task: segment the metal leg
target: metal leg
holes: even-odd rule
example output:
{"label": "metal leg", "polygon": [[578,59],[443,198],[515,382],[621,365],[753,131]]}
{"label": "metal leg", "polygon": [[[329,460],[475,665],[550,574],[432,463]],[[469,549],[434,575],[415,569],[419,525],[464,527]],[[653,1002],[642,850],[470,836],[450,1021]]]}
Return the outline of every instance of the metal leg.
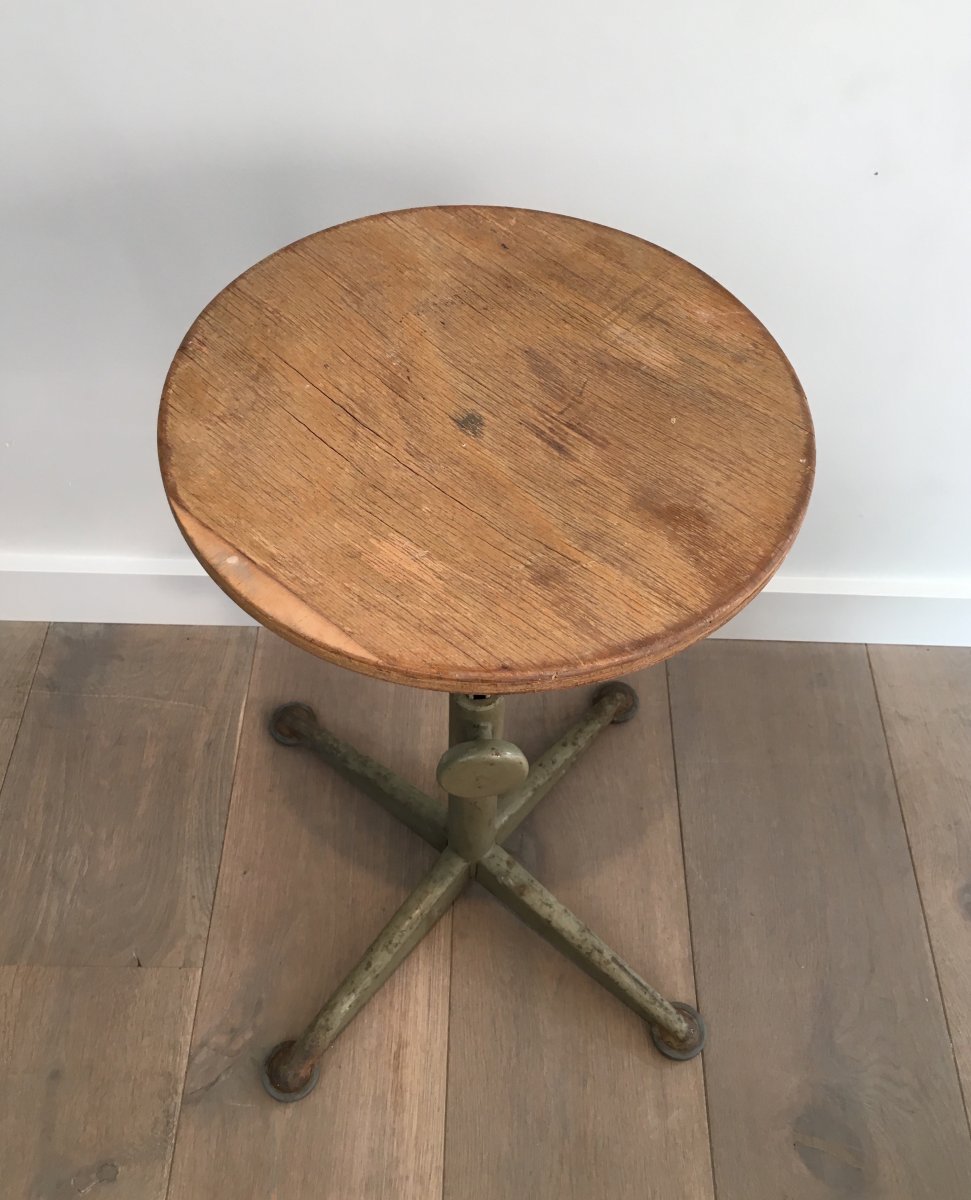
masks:
{"label": "metal leg", "polygon": [[[270,733],[283,745],[302,745],[312,750],[332,768],[435,847],[442,850],[448,842],[448,819],[461,825],[466,809],[454,804],[450,818],[442,804],[376,761],[322,728],[310,706],[295,702],[279,707],[270,718]],[[524,782],[503,794],[497,810],[495,840],[500,843],[506,840],[608,725],[629,720],[637,709],[636,693],[625,683],[611,682],[600,688],[590,709],[533,763]],[[474,697],[450,696],[450,744],[453,748],[464,741],[501,740],[504,697]],[[475,833],[466,848],[473,851],[481,842]],[[491,808],[488,796],[483,807]],[[470,813],[474,824],[477,814]]]}
{"label": "metal leg", "polygon": [[338,987],[302,1035],[294,1042],[283,1043],[272,1051],[264,1064],[263,1081],[269,1094],[279,1100],[300,1099],[312,1089],[319,1073],[319,1062],[325,1051],[448,909],[471,876],[471,865],[447,848],[419,885],[404,902],[368,949],[359,963]]}
{"label": "metal leg", "polygon": [[531,765],[528,776],[522,785],[504,796],[499,809],[496,841],[502,844],[533,810],[539,802],[571,768],[600,733],[611,723],[621,723],[632,718],[637,708],[637,695],[630,686],[618,681],[604,685],[596,694],[592,706],[558,741],[554,743]]}
{"label": "metal leg", "polygon": [[648,1023],[659,1049],[673,1057],[689,1058],[700,1052],[704,1043],[704,1027],[699,1014],[692,1007],[682,1003],[672,1004],[646,983],[595,934],[501,847],[496,846],[478,863],[476,879],[501,900],[526,923]]}
{"label": "metal leg", "polygon": [[291,703],[274,710],[269,725],[272,736],[284,745],[301,745],[311,749],[338,773],[380,804],[395,817],[438,849],[443,849],[447,843],[445,809],[443,805],[378,762],[339,739],[320,726],[313,710],[307,704]]}
{"label": "metal leg", "polygon": [[275,711],[269,724],[272,735],[284,745],[304,745],[443,853],[299,1039],[277,1045],[263,1064],[263,1084],[271,1096],[280,1101],[299,1100],[316,1085],[322,1054],[443,914],[473,876],[544,937],[647,1022],[657,1049],[672,1059],[689,1059],[700,1052],[705,1042],[705,1024],[691,1005],[667,1001],[644,981],[498,844],[510,835],[608,724],[629,720],[637,710],[637,694],[625,683],[611,682],[599,689],[589,710],[530,767],[518,747],[502,739],[504,704],[503,697],[456,695],[450,697],[450,747],[439,763],[438,780],[449,795],[447,807],[320,727],[312,710],[304,704],[290,703]]}

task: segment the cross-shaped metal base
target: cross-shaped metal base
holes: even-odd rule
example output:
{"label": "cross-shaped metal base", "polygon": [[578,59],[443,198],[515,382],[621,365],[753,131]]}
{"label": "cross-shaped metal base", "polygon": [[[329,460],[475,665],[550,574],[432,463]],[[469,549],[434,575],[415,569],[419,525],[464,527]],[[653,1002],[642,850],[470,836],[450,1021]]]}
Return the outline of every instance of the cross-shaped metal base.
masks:
{"label": "cross-shaped metal base", "polygon": [[298,1040],[283,1042],[271,1051],[263,1065],[263,1086],[272,1097],[285,1103],[303,1098],[317,1085],[323,1053],[456,899],[469,880],[476,879],[536,931],[646,1021],[655,1046],[669,1058],[686,1061],[702,1051],[706,1028],[699,1013],[690,1004],[666,1001],[507,852],[501,845],[607,725],[629,720],[637,710],[637,694],[625,683],[613,682],[600,687],[588,712],[529,767],[520,749],[502,738],[504,697],[450,695],[450,747],[439,762],[438,779],[449,795],[447,807],[320,727],[310,707],[294,702],[274,711],[269,731],[282,744],[307,746],[442,853]]}

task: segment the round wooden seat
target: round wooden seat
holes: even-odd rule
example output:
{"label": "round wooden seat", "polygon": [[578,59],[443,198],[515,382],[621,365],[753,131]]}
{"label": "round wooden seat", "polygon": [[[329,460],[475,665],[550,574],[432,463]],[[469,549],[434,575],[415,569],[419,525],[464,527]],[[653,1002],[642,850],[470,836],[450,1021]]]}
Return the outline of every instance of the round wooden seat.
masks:
{"label": "round wooden seat", "polygon": [[711,632],[738,611],[768,581],[792,542],[807,504],[814,467],[813,427],[802,390],[782,352],[759,321],[723,288],[685,261],[636,237],[584,221],[528,210],[461,206],[418,209],[369,217],[314,234],[257,263],[218,295],[191,327],[170,369],[160,411],[159,448],[168,500],[191,548],[217,583],[257,620],[317,655],[352,669],[402,683],[456,692],[512,693],[595,682],[661,660]]}

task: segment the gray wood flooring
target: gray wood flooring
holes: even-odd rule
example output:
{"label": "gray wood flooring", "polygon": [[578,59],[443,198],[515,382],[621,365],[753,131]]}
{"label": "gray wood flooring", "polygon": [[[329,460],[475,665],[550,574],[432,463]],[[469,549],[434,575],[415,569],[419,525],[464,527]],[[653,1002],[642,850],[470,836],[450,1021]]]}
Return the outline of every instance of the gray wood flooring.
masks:
{"label": "gray wood flooring", "polygon": [[[303,750],[282,748],[265,734],[266,712],[285,699],[307,699],[334,731],[429,789],[447,733],[446,699],[341,672],[255,629],[16,624],[0,626],[0,1196],[23,1200],[607,1200],[970,1200],[971,1141],[964,1095],[971,1087],[971,650],[711,641],[631,679],[642,697],[636,721],[610,729],[514,836],[509,848],[659,989],[702,1008],[711,1034],[704,1057],[682,1065],[660,1058],[637,1019],[479,889],[470,890],[326,1055],[320,1087],[303,1103],[279,1106],[262,1093],[255,1072],[265,1050],[304,1024],[421,875],[433,852]],[[511,699],[506,733],[534,755],[583,708],[583,692]]]}

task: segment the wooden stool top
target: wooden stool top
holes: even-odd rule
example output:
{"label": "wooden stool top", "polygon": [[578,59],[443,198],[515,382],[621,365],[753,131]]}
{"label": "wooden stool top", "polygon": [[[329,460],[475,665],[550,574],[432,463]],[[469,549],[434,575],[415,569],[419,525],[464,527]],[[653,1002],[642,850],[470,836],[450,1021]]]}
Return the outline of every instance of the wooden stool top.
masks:
{"label": "wooden stool top", "polygon": [[717,283],[678,257],[628,234],[571,218],[525,210],[460,205],[376,215],[317,233],[264,259],[221,292],[194,323],[172,363],[160,411],[159,444],[164,482],[173,512],[192,549],[215,581],[257,620],[316,655],[369,675],[432,689],[479,693],[528,692],[598,681],[659,661],[705,636],[737,612],[770,578],[792,542],[808,502],[814,466],[813,428],[804,395],[785,356],[759,321]]}

